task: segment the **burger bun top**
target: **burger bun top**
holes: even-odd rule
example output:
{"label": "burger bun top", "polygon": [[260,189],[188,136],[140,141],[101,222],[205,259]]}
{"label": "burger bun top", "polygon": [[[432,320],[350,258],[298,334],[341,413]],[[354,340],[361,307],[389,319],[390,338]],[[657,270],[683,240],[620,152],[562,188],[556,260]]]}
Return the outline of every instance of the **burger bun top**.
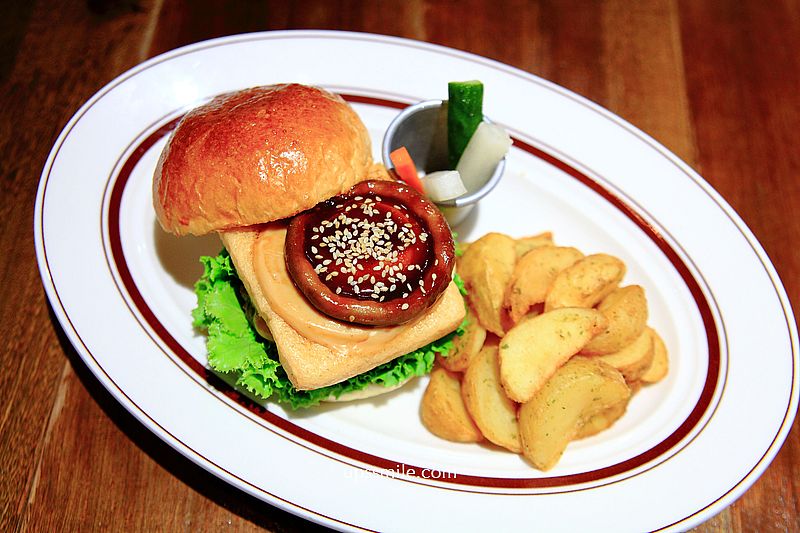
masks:
{"label": "burger bun top", "polygon": [[356,183],[368,178],[373,167],[370,140],[365,127],[356,113],[342,98],[319,88],[295,84],[283,84],[252,88],[222,95],[188,113],[176,127],[160,157],[153,179],[153,201],[158,220],[165,230],[178,235],[192,234],[197,235],[287,218],[312,207],[321,201],[347,191]]}

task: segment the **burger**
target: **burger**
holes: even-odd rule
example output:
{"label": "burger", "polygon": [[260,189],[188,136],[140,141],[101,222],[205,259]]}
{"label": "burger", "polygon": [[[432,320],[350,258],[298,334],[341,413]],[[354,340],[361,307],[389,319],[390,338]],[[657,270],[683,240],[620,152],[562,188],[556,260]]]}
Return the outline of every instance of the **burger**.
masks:
{"label": "burger", "polygon": [[197,306],[193,312],[194,325],[207,334],[208,367],[234,378],[238,386],[259,398],[274,398],[295,408],[312,406],[322,401],[358,399],[393,390],[412,378],[429,372],[436,355],[451,350],[453,336],[460,334],[465,308],[458,284],[454,280],[455,249],[452,234],[443,216],[423,195],[396,179],[380,164],[373,162],[369,134],[356,113],[343,99],[320,88],[294,84],[257,87],[222,95],[188,113],[173,131],[161,155],[153,178],[153,199],[156,216],[164,230],[177,235],[218,233],[223,247],[218,257],[201,257],[204,273],[196,284]]}

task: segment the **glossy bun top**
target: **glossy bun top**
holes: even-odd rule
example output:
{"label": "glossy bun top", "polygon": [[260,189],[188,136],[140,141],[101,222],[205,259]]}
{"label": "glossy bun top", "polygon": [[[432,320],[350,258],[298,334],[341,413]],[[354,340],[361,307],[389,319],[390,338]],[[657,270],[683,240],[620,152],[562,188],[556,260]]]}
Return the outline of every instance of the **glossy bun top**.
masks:
{"label": "glossy bun top", "polygon": [[153,178],[153,200],[158,220],[164,229],[178,235],[190,234],[201,235],[213,231],[253,225],[289,217],[315,206],[318,202],[347,191],[355,184],[368,178],[373,167],[370,140],[365,127],[356,113],[342,98],[319,88],[295,84],[283,84],[252,88],[222,95],[188,113],[178,124],[161,155]]}

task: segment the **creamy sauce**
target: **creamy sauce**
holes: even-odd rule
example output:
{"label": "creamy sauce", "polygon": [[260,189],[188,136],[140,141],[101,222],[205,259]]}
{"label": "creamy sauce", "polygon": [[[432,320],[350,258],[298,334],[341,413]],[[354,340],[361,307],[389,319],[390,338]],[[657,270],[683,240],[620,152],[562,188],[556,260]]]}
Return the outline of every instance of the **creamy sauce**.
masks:
{"label": "creamy sauce", "polygon": [[290,326],[303,336],[337,351],[351,351],[355,348],[371,350],[385,346],[407,327],[413,327],[414,321],[405,325],[390,327],[371,327],[354,325],[335,320],[322,313],[312,306],[294,285],[285,266],[284,249],[287,228],[281,224],[271,224],[260,233],[254,246],[254,266],[257,279],[264,295],[273,311],[278,315]]}

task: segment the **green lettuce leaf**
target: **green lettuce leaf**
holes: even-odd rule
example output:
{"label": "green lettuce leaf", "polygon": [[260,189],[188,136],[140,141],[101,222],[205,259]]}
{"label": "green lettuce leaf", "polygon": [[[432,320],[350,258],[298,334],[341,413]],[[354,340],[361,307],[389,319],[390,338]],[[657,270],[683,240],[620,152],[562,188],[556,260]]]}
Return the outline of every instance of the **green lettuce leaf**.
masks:
{"label": "green lettuce leaf", "polygon": [[257,397],[267,399],[272,397],[294,409],[311,407],[328,398],[363,389],[371,384],[391,387],[411,377],[424,375],[430,371],[437,353],[447,354],[452,348],[452,337],[464,334],[463,323],[456,331],[413,352],[402,356],[343,382],[311,391],[301,391],[293,387],[279,361],[275,344],[259,336],[253,325],[255,310],[236,272],[227,251],[223,250],[217,257],[201,257],[204,273],[195,285],[198,303],[192,313],[194,327],[207,332],[208,365],[217,372],[235,376],[237,386]]}

